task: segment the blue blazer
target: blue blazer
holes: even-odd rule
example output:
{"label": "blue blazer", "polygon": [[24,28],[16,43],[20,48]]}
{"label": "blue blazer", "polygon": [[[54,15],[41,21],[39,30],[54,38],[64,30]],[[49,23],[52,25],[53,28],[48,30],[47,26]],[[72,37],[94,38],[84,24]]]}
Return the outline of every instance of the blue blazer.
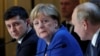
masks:
{"label": "blue blazer", "polygon": [[37,45],[38,39],[38,38],[34,30],[32,30],[27,34],[26,35],[23,40],[19,47],[17,47],[17,51],[16,56],[35,56],[36,52]]}
{"label": "blue blazer", "polygon": [[83,54],[79,46],[79,45],[72,35],[67,31],[69,30],[66,30],[66,29],[63,25],[54,35],[52,38],[51,42],[49,46],[48,47],[46,43],[43,39],[39,39],[37,50],[37,56],[44,56],[46,52],[47,56],[83,56]]}

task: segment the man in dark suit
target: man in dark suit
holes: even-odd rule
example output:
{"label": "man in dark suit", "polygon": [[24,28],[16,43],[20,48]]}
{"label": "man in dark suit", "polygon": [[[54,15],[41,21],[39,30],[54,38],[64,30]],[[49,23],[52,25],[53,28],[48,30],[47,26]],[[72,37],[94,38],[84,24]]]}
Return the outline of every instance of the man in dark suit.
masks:
{"label": "man in dark suit", "polygon": [[74,31],[79,35],[81,40],[91,40],[89,45],[88,46],[85,56],[100,56],[100,8],[95,4],[90,2],[86,2],[86,3],[81,4],[77,6],[74,10],[73,14],[72,15],[72,23],[75,27]]}
{"label": "man in dark suit", "polygon": [[64,19],[64,21],[62,23],[68,30],[75,38],[78,42],[84,54],[84,52],[85,52],[89,41],[81,41],[78,35],[77,36],[77,32],[76,34],[73,29],[74,29],[74,27],[71,23],[71,21],[72,17],[71,19],[72,13],[73,11],[76,6],[79,5],[79,0],[60,0],[60,2],[61,14]]}
{"label": "man in dark suit", "polygon": [[18,43],[16,56],[32,56],[36,54],[36,50],[38,38],[36,34],[35,35],[35,31],[31,28],[29,22],[29,18],[28,20],[29,17],[26,11],[23,7],[18,6],[14,6],[10,8],[5,12],[4,17],[5,24],[6,26],[8,31],[12,38],[16,39]]}

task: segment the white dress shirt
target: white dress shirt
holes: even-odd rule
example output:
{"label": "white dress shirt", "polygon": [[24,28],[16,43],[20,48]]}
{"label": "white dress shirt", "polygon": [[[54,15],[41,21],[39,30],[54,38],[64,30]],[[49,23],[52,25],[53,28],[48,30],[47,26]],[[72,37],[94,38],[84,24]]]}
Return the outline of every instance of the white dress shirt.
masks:
{"label": "white dress shirt", "polygon": [[98,37],[100,30],[99,28],[95,34],[94,34],[91,42],[93,46],[96,46],[97,37]]}

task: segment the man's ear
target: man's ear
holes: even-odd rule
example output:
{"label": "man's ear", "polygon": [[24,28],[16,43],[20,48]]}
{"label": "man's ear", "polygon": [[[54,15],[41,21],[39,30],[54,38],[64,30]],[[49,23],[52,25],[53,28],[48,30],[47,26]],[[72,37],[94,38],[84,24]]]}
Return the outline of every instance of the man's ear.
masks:
{"label": "man's ear", "polygon": [[86,29],[87,31],[88,25],[88,21],[87,20],[83,20],[82,23],[85,31]]}

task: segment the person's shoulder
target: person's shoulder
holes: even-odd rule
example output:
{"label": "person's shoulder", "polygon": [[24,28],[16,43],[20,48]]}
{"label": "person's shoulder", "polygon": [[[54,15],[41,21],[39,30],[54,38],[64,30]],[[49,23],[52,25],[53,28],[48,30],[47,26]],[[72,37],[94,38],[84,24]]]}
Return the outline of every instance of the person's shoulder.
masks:
{"label": "person's shoulder", "polygon": [[29,32],[28,33],[23,40],[23,44],[28,44],[26,45],[31,44],[37,44],[39,38],[38,37],[36,34],[36,32],[35,34],[33,30],[32,30]]}
{"label": "person's shoulder", "polygon": [[39,39],[36,33],[32,28],[30,31],[31,32],[29,32],[27,37],[28,37],[30,41],[31,39],[32,43],[33,41],[37,41]]}
{"label": "person's shoulder", "polygon": [[65,26],[63,25],[60,26],[58,31],[63,31],[64,32],[65,31],[66,33],[67,30]]}
{"label": "person's shoulder", "polygon": [[59,40],[63,41],[63,39],[66,39],[68,34],[69,37],[69,33],[67,33],[67,31],[65,27],[63,26],[62,26],[56,31],[58,32],[55,32],[53,36],[53,40],[51,41],[55,41]]}
{"label": "person's shoulder", "polygon": [[55,34],[55,37],[57,35],[59,36],[62,35],[60,36],[65,35],[69,34],[69,33],[65,26],[62,25]]}
{"label": "person's shoulder", "polygon": [[70,34],[72,33],[69,33],[67,29],[63,26],[54,34],[54,35],[53,39],[56,40],[60,40],[58,39],[63,40],[74,40],[74,37]]}

